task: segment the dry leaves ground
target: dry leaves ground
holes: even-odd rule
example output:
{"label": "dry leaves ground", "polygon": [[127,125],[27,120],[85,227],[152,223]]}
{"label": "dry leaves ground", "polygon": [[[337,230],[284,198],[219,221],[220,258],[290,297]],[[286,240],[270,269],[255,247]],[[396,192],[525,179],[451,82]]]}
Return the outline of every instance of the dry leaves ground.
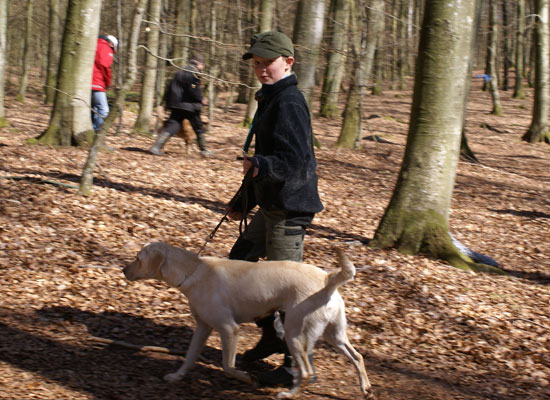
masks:
{"label": "dry leaves ground", "polygon": [[[122,133],[108,136],[107,143],[114,150],[101,152],[92,197],[81,197],[75,188],[88,151],[78,148],[57,148],[25,145],[25,140],[39,134],[48,125],[50,108],[40,104],[38,91],[19,104],[10,93],[5,104],[11,127],[0,129],[0,279],[2,290],[0,305],[0,399],[271,399],[280,389],[252,388],[224,377],[220,367],[220,343],[216,333],[208,341],[203,360],[179,386],[165,383],[161,377],[179,366],[181,356],[99,343],[93,337],[117,340],[130,344],[160,346],[182,353],[187,349],[194,325],[184,296],[158,282],[127,283],[119,269],[146,243],[159,240],[197,251],[222,216],[223,208],[241,183],[240,163],[235,160],[247,131],[239,125],[245,109],[237,104],[225,113],[219,108],[207,139],[216,157],[203,159],[196,149],[188,156],[182,141],[174,137],[168,144],[166,157],[155,157],[145,153],[153,139],[129,134],[135,115],[126,111]],[[526,100],[510,100],[511,92],[502,92],[505,117],[491,116],[490,94],[480,91],[477,80],[472,90],[467,123],[470,145],[482,163],[459,165],[451,217],[452,234],[473,249],[496,259],[509,276],[464,273],[432,259],[372,249],[364,245],[371,239],[391,195],[405,145],[411,91],[386,91],[382,97],[366,97],[367,135],[377,134],[391,144],[364,140],[360,151],[333,149],[341,121],[315,120],[315,132],[323,147],[317,151],[321,193],[326,209],[317,216],[306,240],[305,260],[330,270],[335,266],[333,246],[343,245],[358,268],[357,278],[341,290],[347,303],[350,339],[367,360],[367,370],[379,399],[547,399],[550,395],[550,206],[550,146],[521,143],[520,138],[530,123],[532,91]],[[302,399],[350,399],[359,397],[358,381],[349,363],[321,342],[314,354],[320,382],[307,386]],[[203,254],[226,256],[238,232],[237,223],[224,223]],[[260,331],[251,324],[244,326],[239,347],[240,353],[254,344]],[[274,367],[281,358],[276,357],[244,367],[254,373]]]}

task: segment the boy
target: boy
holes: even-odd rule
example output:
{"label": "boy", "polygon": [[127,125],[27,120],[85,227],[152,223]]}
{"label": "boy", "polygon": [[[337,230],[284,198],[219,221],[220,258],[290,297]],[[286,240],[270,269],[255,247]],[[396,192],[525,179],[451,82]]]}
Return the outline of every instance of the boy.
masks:
{"label": "boy", "polygon": [[[233,219],[240,220],[255,206],[259,204],[259,209],[250,222],[247,229],[238,237],[228,258],[255,261],[262,257],[272,260],[285,260],[302,261],[305,229],[311,222],[315,214],[323,209],[318,193],[315,156],[313,151],[310,113],[305,99],[298,89],[296,77],[292,72],[294,53],[292,41],[281,32],[269,31],[253,36],[249,50],[243,56],[244,60],[253,59],[255,75],[263,86],[256,95],[258,106],[252,128],[255,135],[255,153],[253,157],[244,156],[243,167],[244,175],[253,167],[252,179],[246,194],[246,210],[238,198],[228,215]],[[250,361],[261,359],[277,352],[285,352],[285,365],[271,372],[259,376],[260,383],[267,385],[292,385],[292,360],[283,341],[284,333],[277,313],[256,322],[262,329],[262,337],[256,347],[244,353],[243,360]]]}

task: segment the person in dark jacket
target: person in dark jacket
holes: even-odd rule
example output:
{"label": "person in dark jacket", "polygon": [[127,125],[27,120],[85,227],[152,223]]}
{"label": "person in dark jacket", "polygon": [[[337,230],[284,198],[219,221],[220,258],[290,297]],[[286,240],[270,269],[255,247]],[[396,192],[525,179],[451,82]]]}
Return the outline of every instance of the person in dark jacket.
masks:
{"label": "person in dark jacket", "polygon": [[203,156],[210,156],[214,154],[206,148],[205,129],[200,116],[202,105],[206,105],[206,99],[202,96],[200,75],[198,73],[204,69],[204,62],[201,56],[195,55],[190,61],[189,65],[182,70],[178,71],[168,85],[164,97],[165,107],[171,111],[170,117],[165,122],[154,144],[148,151],[155,155],[162,155],[161,149],[171,137],[180,131],[182,127],[182,120],[188,119],[196,135],[199,147]]}
{"label": "person in dark jacket", "polygon": [[110,110],[107,99],[106,92],[107,88],[111,85],[112,77],[111,67],[113,63],[113,58],[118,46],[118,41],[114,36],[110,35],[104,36],[102,35],[98,37],[92,76],[92,124],[95,131],[99,129],[108,115]]}
{"label": "person in dark jacket", "polygon": [[[312,221],[314,214],[324,209],[319,196],[310,114],[305,98],[298,89],[296,76],[292,72],[294,53],[292,41],[281,32],[270,31],[253,36],[249,50],[243,55],[244,60],[253,59],[255,75],[263,85],[257,93],[258,107],[251,130],[255,136],[255,151],[253,156],[244,155],[243,168],[244,174],[253,169],[251,182],[243,195],[246,199],[236,198],[228,214],[232,219],[241,220],[245,214],[258,204],[259,208],[248,225],[238,238],[230,252],[229,258],[256,261],[264,256],[269,260],[285,260],[302,261],[305,229]],[[262,329],[262,337],[254,348],[245,352],[242,358],[248,362],[264,358],[273,353],[285,353],[285,361],[282,367],[259,376],[260,383],[266,385],[292,385],[292,359],[285,345],[281,319],[284,315],[284,309],[256,322]]]}

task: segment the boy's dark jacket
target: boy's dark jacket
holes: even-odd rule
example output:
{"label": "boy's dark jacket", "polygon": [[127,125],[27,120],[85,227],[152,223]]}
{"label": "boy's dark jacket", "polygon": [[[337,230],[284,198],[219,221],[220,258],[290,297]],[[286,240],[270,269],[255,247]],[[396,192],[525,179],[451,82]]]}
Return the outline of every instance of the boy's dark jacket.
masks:
{"label": "boy's dark jacket", "polygon": [[183,70],[178,71],[168,85],[165,92],[164,99],[165,104],[168,109],[172,110],[176,109],[194,112],[200,112],[201,108],[201,102],[203,98],[200,86],[200,77],[195,73],[199,71],[195,66],[189,65]]}
{"label": "boy's dark jacket", "polygon": [[[285,210],[290,212],[307,214],[320,212],[323,208],[317,189],[316,161],[313,148],[310,115],[305,99],[298,89],[296,78],[293,74],[271,85],[263,85],[257,94],[258,106],[253,128],[255,132],[255,155],[250,159],[259,170],[258,174],[252,181],[252,190],[248,190],[247,212],[257,204],[262,208],[268,210]],[[237,200],[233,209],[242,212],[241,202]]]}

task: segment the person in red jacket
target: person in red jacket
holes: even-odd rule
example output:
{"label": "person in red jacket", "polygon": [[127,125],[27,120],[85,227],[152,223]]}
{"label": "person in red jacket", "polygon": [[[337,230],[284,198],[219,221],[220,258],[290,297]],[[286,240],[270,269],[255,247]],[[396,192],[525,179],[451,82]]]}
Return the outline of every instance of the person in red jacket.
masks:
{"label": "person in red jacket", "polygon": [[91,101],[92,107],[92,122],[94,130],[97,131],[103,123],[109,112],[109,106],[107,101],[106,90],[111,84],[112,76],[111,66],[112,66],[114,54],[117,51],[118,41],[114,36],[110,35],[104,36],[102,35],[98,37],[92,79],[92,97]]}

